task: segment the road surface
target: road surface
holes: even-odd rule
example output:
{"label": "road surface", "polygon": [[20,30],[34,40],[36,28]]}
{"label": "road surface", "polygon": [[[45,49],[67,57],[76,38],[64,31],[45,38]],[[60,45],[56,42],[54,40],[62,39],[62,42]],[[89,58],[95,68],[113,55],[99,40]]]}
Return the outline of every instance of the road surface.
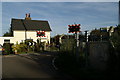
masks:
{"label": "road surface", "polygon": [[16,79],[21,78],[26,79],[24,78],[29,79],[36,79],[41,80],[45,79],[54,80],[73,80],[68,76],[66,76],[66,75],[59,72],[60,71],[55,70],[52,64],[52,59],[53,59],[52,55],[54,54],[43,53],[45,54],[32,53],[31,54],[15,55],[7,55],[3,56],[2,61],[2,77],[3,79],[7,78],[10,79],[8,78],[12,79],[10,78]]}

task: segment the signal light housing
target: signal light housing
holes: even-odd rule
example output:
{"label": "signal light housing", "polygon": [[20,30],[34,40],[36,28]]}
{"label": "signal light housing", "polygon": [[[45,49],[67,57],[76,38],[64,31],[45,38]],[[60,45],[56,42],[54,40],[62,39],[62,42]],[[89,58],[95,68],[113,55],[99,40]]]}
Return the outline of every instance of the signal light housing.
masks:
{"label": "signal light housing", "polygon": [[37,33],[37,37],[47,37],[45,35],[45,31],[36,31]]}
{"label": "signal light housing", "polygon": [[73,25],[67,25],[70,27],[68,28],[69,32],[68,30],[69,33],[80,32],[80,24],[75,24]]}

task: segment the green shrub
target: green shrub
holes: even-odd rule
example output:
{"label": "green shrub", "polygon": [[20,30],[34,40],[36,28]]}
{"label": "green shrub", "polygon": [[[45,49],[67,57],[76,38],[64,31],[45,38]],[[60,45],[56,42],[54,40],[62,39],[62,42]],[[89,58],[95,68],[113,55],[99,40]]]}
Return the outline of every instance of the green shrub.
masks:
{"label": "green shrub", "polygon": [[75,53],[75,39],[65,39],[61,45],[60,50],[61,51],[71,53],[69,52]]}
{"label": "green shrub", "polygon": [[3,46],[4,50],[5,49],[3,53],[3,55],[6,54],[13,54],[12,47],[13,44],[8,43],[4,43]]}
{"label": "green shrub", "polygon": [[54,46],[53,46],[49,48],[51,49],[49,50],[54,51],[58,51],[58,48]]}
{"label": "green shrub", "polygon": [[36,43],[36,45],[35,46],[31,46],[31,50],[34,50],[32,48],[34,47],[36,52],[39,52],[44,51],[44,43],[46,42],[42,42],[40,43]]}
{"label": "green shrub", "polygon": [[76,51],[77,53],[76,48],[76,42],[75,41],[77,40],[73,39],[68,39],[64,40],[64,41],[61,45],[60,50],[57,57],[56,58],[55,63],[56,67],[57,67],[64,72],[70,74],[77,75],[75,74],[80,74],[80,71],[79,70],[85,67],[85,62],[86,64],[85,57],[83,51],[78,50],[80,51],[78,51],[79,55],[76,56]]}
{"label": "green shrub", "polygon": [[15,52],[16,49],[18,53],[25,52],[27,51],[27,45],[24,43],[18,44],[18,41],[16,44],[12,46],[13,49],[11,50]]}

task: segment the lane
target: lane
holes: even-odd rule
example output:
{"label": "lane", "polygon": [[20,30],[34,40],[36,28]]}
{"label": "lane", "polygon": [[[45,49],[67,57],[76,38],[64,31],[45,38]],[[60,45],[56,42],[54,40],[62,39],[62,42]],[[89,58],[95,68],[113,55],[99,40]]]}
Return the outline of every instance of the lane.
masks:
{"label": "lane", "polygon": [[28,55],[15,55],[3,56],[2,61],[2,67],[3,67],[2,71],[3,71],[2,75],[4,75],[1,77],[6,78],[33,78],[46,79],[50,79],[55,80],[59,79],[63,80],[67,80],[67,77],[66,77],[62,74],[56,71],[53,67],[51,63],[52,56],[51,58],[50,54],[49,57],[47,54],[41,55],[37,55],[32,54]]}

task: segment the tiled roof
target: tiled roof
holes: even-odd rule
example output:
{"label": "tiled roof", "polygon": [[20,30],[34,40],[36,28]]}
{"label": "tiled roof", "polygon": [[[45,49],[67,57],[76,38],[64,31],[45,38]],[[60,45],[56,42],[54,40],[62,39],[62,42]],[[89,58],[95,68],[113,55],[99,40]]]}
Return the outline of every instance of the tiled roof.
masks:
{"label": "tiled roof", "polygon": [[12,19],[11,24],[12,30],[28,30],[26,31],[36,30],[49,31],[51,31],[51,29],[49,25],[48,21],[36,20],[32,20],[18,19]]}

